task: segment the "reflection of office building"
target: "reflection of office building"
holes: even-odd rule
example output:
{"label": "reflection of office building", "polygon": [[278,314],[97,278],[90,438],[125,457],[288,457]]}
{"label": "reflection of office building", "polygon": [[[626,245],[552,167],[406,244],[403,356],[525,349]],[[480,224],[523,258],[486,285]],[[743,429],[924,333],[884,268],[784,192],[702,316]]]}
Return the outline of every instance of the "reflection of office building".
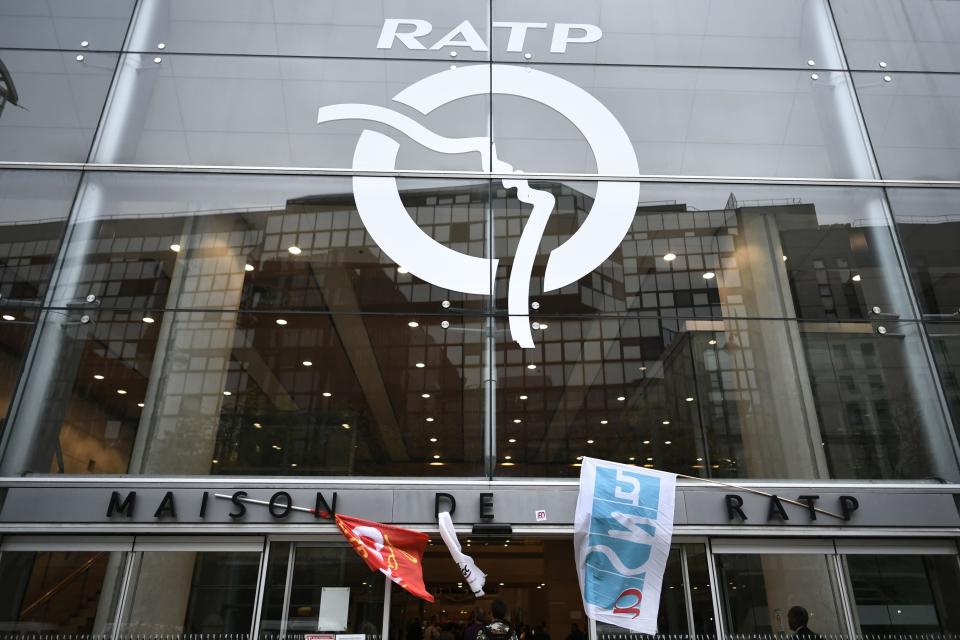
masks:
{"label": "reflection of office building", "polygon": [[[791,607],[804,606],[814,632],[847,637],[960,634],[958,537],[958,311],[956,110],[949,107],[960,72],[943,33],[892,33],[904,9],[853,0],[727,3],[723,8],[656,0],[641,12],[624,0],[600,0],[561,12],[550,3],[418,3],[398,9],[433,25],[419,49],[376,47],[391,6],[164,1],[50,4],[50,12],[0,0],[0,99],[26,106],[0,112],[0,543],[0,635],[151,637],[190,633],[277,639],[332,632],[420,640],[433,614],[455,631],[496,596],[507,601],[514,621],[565,639],[574,622],[596,639],[620,632],[584,619],[572,555],[572,517],[582,456],[681,473],[675,534],[660,606],[660,632],[680,635],[787,634]],[[619,122],[636,153],[638,171],[612,171],[559,106],[484,90],[427,110],[392,99],[425,78],[475,66],[532,70],[557,76],[589,93]],[[487,597],[476,602],[437,539],[427,550],[423,570],[436,604],[421,603],[367,571],[324,514],[331,510],[435,533],[438,493],[453,495],[462,545],[488,574]],[[597,215],[603,184],[637,188],[625,231],[582,277],[546,292],[549,261]],[[410,218],[384,225],[424,255],[429,242],[482,262],[487,295],[430,284],[448,275],[398,262],[370,218],[392,210]],[[448,154],[415,129],[356,120],[317,122],[317,108],[348,102],[395,110],[445,139],[496,142],[495,161],[524,172],[521,177],[483,171],[475,148]],[[357,170],[362,131],[398,143],[392,168]],[[913,0],[920,30],[957,21],[943,0]],[[554,24],[598,24],[601,40],[553,45]],[[490,50],[432,45],[466,19]],[[534,22],[519,53],[496,22]],[[530,240],[535,198],[553,203],[542,231]],[[615,207],[584,255],[613,236]],[[533,349],[518,345],[517,318],[532,330]],[[525,304],[510,306],[525,279],[530,274]],[[492,494],[492,517],[481,515],[481,493]]]}

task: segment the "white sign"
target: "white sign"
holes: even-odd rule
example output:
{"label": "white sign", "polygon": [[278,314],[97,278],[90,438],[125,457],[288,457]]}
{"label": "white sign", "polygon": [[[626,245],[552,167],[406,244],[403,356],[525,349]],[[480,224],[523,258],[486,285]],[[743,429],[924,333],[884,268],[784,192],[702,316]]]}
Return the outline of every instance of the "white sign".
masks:
{"label": "white sign", "polygon": [[577,570],[585,611],[590,618],[646,634],[657,634],[657,618],[663,578],[671,543],[675,498],[676,475],[623,464],[583,457],[579,492],[574,522],[574,539]]}
{"label": "white sign", "polygon": [[547,515],[545,510],[535,510],[535,520],[538,522],[542,522],[547,520]]}
{"label": "white sign", "polygon": [[348,621],[350,587],[322,587],[317,630],[322,631],[343,631],[347,629]]}
{"label": "white sign", "polygon": [[[393,101],[426,115],[459,99],[491,93],[526,98],[559,112],[581,132],[592,150],[599,174],[639,174],[638,162],[627,133],[607,108],[588,92],[566,80],[540,70],[516,65],[479,64],[454,67],[419,80],[393,97]],[[491,273],[496,273],[497,259],[466,255],[438,243],[413,221],[402,204],[395,178],[357,175],[353,180],[354,197],[361,218],[369,234],[387,256],[414,275],[438,287],[470,294],[491,295]],[[579,229],[549,255],[543,279],[543,292],[557,290],[589,274],[617,249],[634,219],[641,186],[634,182],[599,181],[593,205]],[[518,199],[533,206],[518,243],[508,283],[509,326],[513,339],[523,348],[534,348],[529,316],[530,278],[541,239],[556,202],[551,192],[532,188],[527,180],[520,177],[501,180],[506,189],[516,189]],[[384,107],[362,104],[338,104],[318,108],[317,124],[343,120],[365,120],[393,127],[426,148],[445,154],[476,154],[483,168],[501,174],[521,174],[499,156],[487,137],[449,138],[436,134],[405,114]],[[352,165],[359,172],[393,172],[400,145],[387,135],[366,128],[360,133]]]}
{"label": "white sign", "polygon": [[[488,47],[476,29],[469,21],[465,20],[431,44],[427,44],[433,29],[431,22],[421,19],[391,18],[385,20],[377,44],[377,49],[391,49],[397,42],[410,50],[440,50],[450,47],[466,47],[477,52],[488,52]],[[550,53],[565,53],[568,45],[572,43],[595,43],[603,36],[600,27],[590,24],[558,23],[553,26],[550,49]],[[506,51],[511,52],[522,52],[528,31],[532,29],[548,29],[548,23],[522,22],[500,22],[496,21],[491,24],[497,29],[508,29],[509,33]]]}

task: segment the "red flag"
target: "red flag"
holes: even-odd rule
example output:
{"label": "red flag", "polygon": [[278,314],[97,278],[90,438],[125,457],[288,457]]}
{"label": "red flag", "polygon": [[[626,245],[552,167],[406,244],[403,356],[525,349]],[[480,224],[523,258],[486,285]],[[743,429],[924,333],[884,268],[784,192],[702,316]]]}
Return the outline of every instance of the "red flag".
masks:
{"label": "red flag", "polygon": [[427,534],[357,518],[337,514],[335,517],[338,527],[370,569],[384,573],[387,577],[413,595],[424,599],[434,603],[434,598],[425,588],[422,571],[422,558],[429,537]]}

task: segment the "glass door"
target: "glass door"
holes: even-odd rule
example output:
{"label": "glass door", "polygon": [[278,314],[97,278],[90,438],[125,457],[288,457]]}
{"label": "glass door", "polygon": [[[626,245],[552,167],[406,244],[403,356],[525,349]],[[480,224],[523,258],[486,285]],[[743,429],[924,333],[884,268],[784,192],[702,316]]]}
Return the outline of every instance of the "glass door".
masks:
{"label": "glass door", "polygon": [[844,610],[838,563],[832,541],[826,540],[796,541],[725,540],[713,542],[712,546],[716,563],[718,592],[722,603],[724,630],[725,634],[776,635],[846,635],[850,632]]}

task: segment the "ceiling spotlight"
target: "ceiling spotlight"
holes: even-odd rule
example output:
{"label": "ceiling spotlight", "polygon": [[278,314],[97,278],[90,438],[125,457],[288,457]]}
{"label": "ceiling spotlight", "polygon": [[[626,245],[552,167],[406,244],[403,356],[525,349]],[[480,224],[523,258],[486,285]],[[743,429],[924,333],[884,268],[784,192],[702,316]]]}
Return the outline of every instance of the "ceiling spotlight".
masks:
{"label": "ceiling spotlight", "polygon": [[507,460],[511,460],[513,456],[507,455],[503,457],[505,458],[503,459]]}
{"label": "ceiling spotlight", "polygon": [[653,460],[653,458],[651,457],[649,457],[645,459],[649,462],[652,462]]}
{"label": "ceiling spotlight", "polygon": [[417,328],[419,325],[420,324],[416,321],[410,321],[407,323],[410,328]]}
{"label": "ceiling spotlight", "polygon": [[632,456],[627,459],[630,461],[635,461],[636,458]]}
{"label": "ceiling spotlight", "polygon": [[646,366],[642,366],[638,369],[642,372],[647,370],[647,368]]}
{"label": "ceiling spotlight", "polygon": [[642,444],[646,445],[650,444],[651,441],[649,440],[644,440],[643,439]]}
{"label": "ceiling spotlight", "polygon": [[431,423],[429,422],[434,422],[434,418],[432,417],[427,417],[426,420],[426,422]]}
{"label": "ceiling spotlight", "polygon": [[702,462],[703,460],[703,458],[701,457],[699,457],[697,458],[696,459],[697,462]]}
{"label": "ceiling spotlight", "polygon": [[584,456],[577,456],[576,459],[578,461],[582,461],[583,457]]}
{"label": "ceiling spotlight", "polygon": [[138,403],[137,402],[137,406],[141,408],[142,408],[146,405],[142,402]]}
{"label": "ceiling spotlight", "polygon": [[519,424],[523,421],[521,419],[517,418],[513,420],[514,425],[515,424]]}
{"label": "ceiling spotlight", "polygon": [[427,399],[431,397],[432,396],[428,393],[425,393],[421,394],[421,396],[422,398]]}
{"label": "ceiling spotlight", "polygon": [[691,397],[689,396],[685,398],[686,403],[687,402],[692,402],[694,401],[694,397]]}
{"label": "ceiling spotlight", "polygon": [[717,340],[715,339],[711,339],[709,340],[708,341],[708,345],[715,345],[717,344]]}
{"label": "ceiling spotlight", "polygon": [[667,445],[671,445],[672,443],[672,441],[668,440],[663,442],[665,443],[663,444]]}
{"label": "ceiling spotlight", "polygon": [[435,454],[433,457],[433,459],[437,460],[440,459],[441,456],[439,454]]}
{"label": "ceiling spotlight", "polygon": [[284,326],[288,324],[288,321],[282,318],[279,318],[275,320],[276,324],[280,326]]}
{"label": "ceiling spotlight", "polygon": [[405,274],[409,273],[408,269],[407,269],[403,267],[398,267],[397,270],[397,272],[401,274]]}
{"label": "ceiling spotlight", "polygon": [[675,253],[669,252],[669,253],[664,254],[663,259],[668,262],[674,261],[677,257]]}
{"label": "ceiling spotlight", "polygon": [[328,398],[332,396],[332,393],[330,392],[322,392],[322,394],[321,395],[326,398]]}
{"label": "ceiling spotlight", "polygon": [[603,425],[604,425],[608,424],[608,420],[604,419],[602,420],[600,420],[600,424]]}
{"label": "ceiling spotlight", "polygon": [[223,393],[224,396],[231,396],[232,394],[232,392],[228,390],[224,390]]}
{"label": "ceiling spotlight", "polygon": [[153,324],[156,320],[152,317],[148,316],[144,316],[141,321],[148,324]]}
{"label": "ceiling spotlight", "polygon": [[586,442],[586,443],[591,445],[594,444],[594,440],[592,439],[588,439]]}
{"label": "ceiling spotlight", "polygon": [[707,271],[709,272],[705,272],[702,276],[703,279],[708,280],[715,278],[715,273],[713,272]]}
{"label": "ceiling spotlight", "polygon": [[176,243],[172,244],[171,244],[169,248],[173,251],[178,253],[181,249],[181,245]]}
{"label": "ceiling spotlight", "polygon": [[527,400],[528,398],[528,396],[526,395],[520,395],[519,398],[521,400]]}
{"label": "ceiling spotlight", "polygon": [[313,365],[313,362],[308,360],[304,360],[302,363],[303,366],[309,367]]}
{"label": "ceiling spotlight", "polygon": [[297,463],[291,463],[290,467],[295,468],[298,466]]}
{"label": "ceiling spotlight", "polygon": [[416,368],[425,368],[425,363],[419,362],[418,362],[414,364]]}
{"label": "ceiling spotlight", "polygon": [[13,321],[16,319],[15,316],[8,314],[4,314],[2,317],[3,320],[8,321]]}
{"label": "ceiling spotlight", "polygon": [[438,438],[434,437],[432,437],[428,440],[432,443],[434,443],[438,442]]}
{"label": "ceiling spotlight", "polygon": [[516,443],[518,441],[514,438],[510,438],[509,440],[508,438],[508,442],[512,444]]}
{"label": "ceiling spotlight", "polygon": [[260,429],[262,428],[262,424],[258,422],[254,422],[253,425],[255,428]]}
{"label": "ceiling spotlight", "polygon": [[536,365],[531,363],[532,364],[528,364],[527,367],[530,370],[534,370],[537,368]]}
{"label": "ceiling spotlight", "polygon": [[782,261],[785,262],[788,260],[788,257],[785,255],[782,256]]}
{"label": "ceiling spotlight", "polygon": [[548,328],[548,324],[542,323],[540,323],[540,327],[539,325],[540,330],[545,330]]}
{"label": "ceiling spotlight", "polygon": [[103,380],[104,378],[105,377],[101,374],[94,374],[93,378],[94,377],[97,380]]}
{"label": "ceiling spotlight", "polygon": [[117,392],[120,395],[126,395],[127,393],[127,391],[123,389],[118,389]]}
{"label": "ceiling spotlight", "polygon": [[851,279],[852,279],[853,282],[860,282],[861,280],[861,275],[859,274],[854,274]]}
{"label": "ceiling spotlight", "polygon": [[219,462],[219,460],[217,459],[212,459],[211,462],[213,464],[218,464]]}
{"label": "ceiling spotlight", "polygon": [[251,272],[255,270],[255,268],[252,264],[246,263],[244,266],[244,270],[247,272]]}
{"label": "ceiling spotlight", "polygon": [[662,422],[663,425],[668,425],[670,424],[670,420],[668,419],[664,419]]}
{"label": "ceiling spotlight", "polygon": [[303,252],[302,251],[299,247],[294,245],[295,246],[292,246],[288,247],[288,252],[293,255],[299,255]]}
{"label": "ceiling spotlight", "polygon": [[351,428],[351,425],[348,423],[342,423],[341,426],[343,429],[347,429],[347,430]]}
{"label": "ceiling spotlight", "polygon": [[625,396],[618,396],[616,400],[622,402],[626,400]]}

